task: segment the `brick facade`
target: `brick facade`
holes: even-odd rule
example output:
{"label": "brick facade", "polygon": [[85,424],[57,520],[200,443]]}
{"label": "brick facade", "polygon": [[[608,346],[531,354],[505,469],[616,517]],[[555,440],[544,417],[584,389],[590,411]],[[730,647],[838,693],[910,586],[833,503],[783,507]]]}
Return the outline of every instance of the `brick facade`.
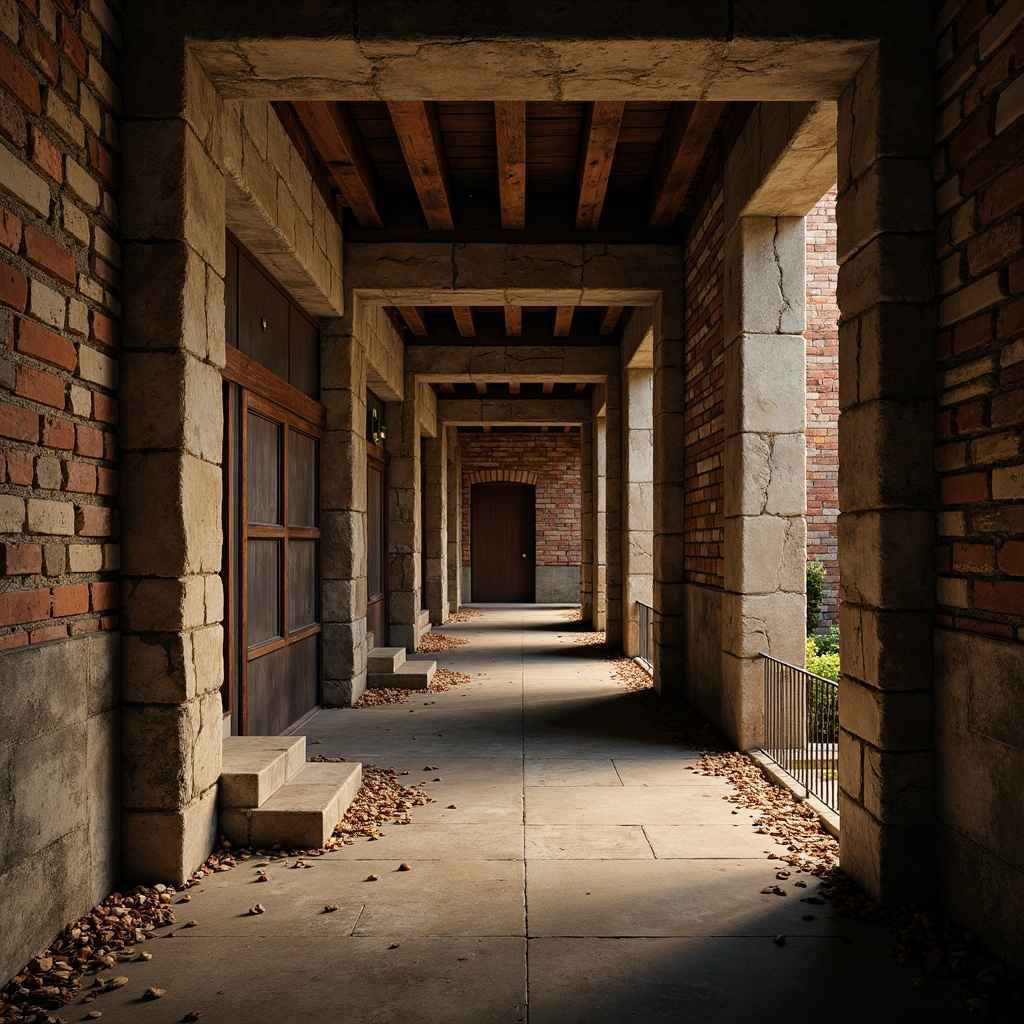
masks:
{"label": "brick facade", "polygon": [[838,548],[836,523],[838,512],[838,324],[839,312],[836,295],[838,269],[836,255],[836,191],[833,187],[806,217],[806,328],[807,420],[805,433],[807,450],[807,556],[826,567],[825,595],[822,605],[822,623],[835,621],[838,611]]}
{"label": "brick facade", "polygon": [[939,625],[1024,642],[1024,513],[1024,277],[1024,260],[1021,256],[1024,130],[1024,95],[1019,71],[1024,58],[1024,36],[1017,4],[978,1],[945,6],[939,25],[937,146],[934,165],[938,219],[937,244],[939,299],[936,351],[938,378],[935,464],[940,477],[939,541],[937,551]]}
{"label": "brick facade", "polygon": [[0,391],[0,650],[107,629],[117,626],[118,515],[114,506],[118,491],[118,299],[120,252],[116,240],[118,217],[116,202],[119,92],[111,77],[117,73],[120,32],[104,0],[0,4]]}
{"label": "brick facade", "polygon": [[684,576],[687,581],[721,588],[723,584],[723,473],[724,420],[723,416],[724,302],[723,244],[724,240],[723,196],[721,185],[717,183],[696,218],[685,247],[685,389],[684,400],[686,520],[684,526],[685,563]]}
{"label": "brick facade", "polygon": [[460,434],[459,441],[462,458],[462,565],[471,565],[471,483],[489,480],[533,481],[536,488],[536,534],[537,566],[578,566],[581,562],[581,454],[580,434]]}

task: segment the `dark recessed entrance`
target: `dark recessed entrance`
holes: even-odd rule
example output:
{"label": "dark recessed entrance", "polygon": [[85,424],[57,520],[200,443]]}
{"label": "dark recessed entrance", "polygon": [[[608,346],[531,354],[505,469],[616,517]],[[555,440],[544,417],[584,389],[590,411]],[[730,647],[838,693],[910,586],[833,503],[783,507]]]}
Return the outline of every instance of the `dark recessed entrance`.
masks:
{"label": "dark recessed entrance", "polygon": [[471,534],[472,598],[475,603],[486,602],[531,603],[535,601],[535,489],[533,485],[510,483],[473,484],[471,494]]}

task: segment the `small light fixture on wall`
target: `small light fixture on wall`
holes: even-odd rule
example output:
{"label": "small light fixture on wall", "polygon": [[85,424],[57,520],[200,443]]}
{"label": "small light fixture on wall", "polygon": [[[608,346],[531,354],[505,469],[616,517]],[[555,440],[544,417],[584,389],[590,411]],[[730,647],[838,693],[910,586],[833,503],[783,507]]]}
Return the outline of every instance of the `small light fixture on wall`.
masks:
{"label": "small light fixture on wall", "polygon": [[386,440],[387,434],[387,428],[385,424],[380,421],[378,411],[375,407],[371,413],[371,438],[375,446],[381,447]]}

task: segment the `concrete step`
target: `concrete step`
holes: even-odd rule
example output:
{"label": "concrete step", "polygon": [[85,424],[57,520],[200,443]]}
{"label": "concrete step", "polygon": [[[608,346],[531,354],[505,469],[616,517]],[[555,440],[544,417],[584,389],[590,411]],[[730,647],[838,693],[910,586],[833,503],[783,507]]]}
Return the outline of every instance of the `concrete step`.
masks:
{"label": "concrete step", "polygon": [[436,670],[436,661],[417,660],[404,663],[394,673],[368,673],[367,678],[368,688],[394,688],[416,690],[427,690]]}
{"label": "concrete step", "polygon": [[220,830],[234,845],[265,848],[278,844],[290,849],[310,849],[323,847],[356,795],[361,784],[361,764],[345,762],[308,762],[259,808],[225,808],[220,811]]}
{"label": "concrete step", "polygon": [[306,764],[305,736],[231,736],[223,740],[222,770],[219,782],[219,803],[222,808],[258,808]]}
{"label": "concrete step", "polygon": [[431,624],[430,619],[430,613],[428,609],[421,609],[418,614],[417,618],[416,639],[417,648],[422,637],[425,633],[429,632]]}
{"label": "concrete step", "polygon": [[406,651],[404,647],[377,647],[370,649],[367,658],[367,673],[377,674],[390,673],[397,671],[406,661]]}

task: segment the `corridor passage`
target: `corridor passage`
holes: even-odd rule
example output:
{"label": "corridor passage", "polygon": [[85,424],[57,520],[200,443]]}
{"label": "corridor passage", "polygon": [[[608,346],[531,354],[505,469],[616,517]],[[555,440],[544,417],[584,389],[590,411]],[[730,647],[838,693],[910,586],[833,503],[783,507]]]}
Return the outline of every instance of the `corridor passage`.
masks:
{"label": "corridor passage", "polygon": [[[324,1020],[380,1024],[576,1024],[770,1022],[960,1021],[969,1019],[960,997],[937,981],[921,992],[895,960],[891,936],[868,923],[833,919],[828,904],[800,902],[817,891],[813,876],[804,890],[785,883],[785,898],[760,892],[775,883],[778,864],[765,854],[782,849],[753,828],[754,814],[727,802],[728,782],[694,773],[700,754],[672,743],[665,722],[615,680],[600,648],[579,643],[579,624],[568,620],[564,607],[488,607],[480,618],[443,629],[469,643],[439,657],[439,664],[471,675],[471,682],[441,693],[417,694],[401,705],[319,712],[305,727],[310,755],[340,756],[411,772],[403,781],[424,787],[436,802],[413,808],[411,825],[384,827],[385,837],[326,854],[309,871],[271,864],[268,884],[255,884],[255,859],[192,888],[189,907],[177,907],[179,924],[192,917],[199,925],[176,931],[177,942],[146,942],[153,962],[123,965],[131,983],[93,1003],[109,1022],[174,1021],[201,1009],[203,1024]],[[150,984],[168,990],[158,1002],[138,1001]],[[257,917],[246,913],[258,901],[267,911]]]}

